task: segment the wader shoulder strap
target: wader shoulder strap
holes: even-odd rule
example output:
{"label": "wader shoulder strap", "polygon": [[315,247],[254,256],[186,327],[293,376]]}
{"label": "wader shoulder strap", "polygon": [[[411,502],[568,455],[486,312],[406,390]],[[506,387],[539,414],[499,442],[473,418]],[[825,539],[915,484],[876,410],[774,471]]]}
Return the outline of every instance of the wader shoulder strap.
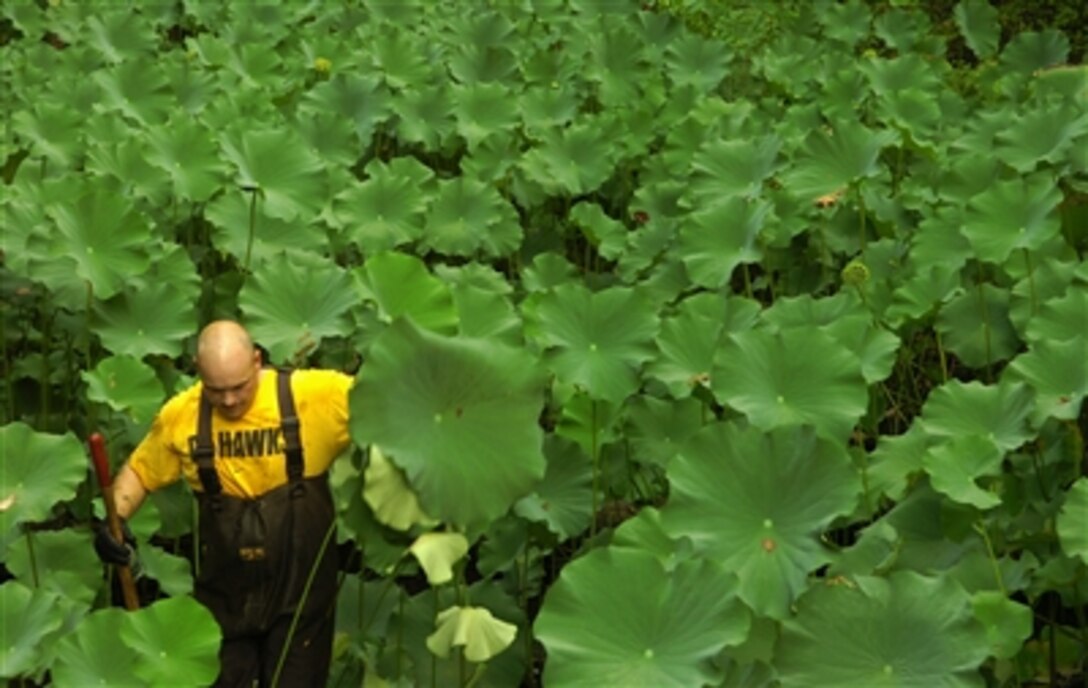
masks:
{"label": "wader shoulder strap", "polygon": [[286,468],[288,482],[295,483],[302,480],[304,472],[303,450],[300,439],[300,424],[297,415],[290,383],[291,377],[291,371],[277,371],[277,392],[279,409],[281,420],[281,426],[285,442]]}
{"label": "wader shoulder strap", "polygon": [[210,403],[203,393],[200,395],[196,444],[193,454],[193,459],[197,465],[198,475],[206,495],[219,495],[221,491],[221,485],[214,464],[214,449],[211,436],[211,426],[212,408]]}

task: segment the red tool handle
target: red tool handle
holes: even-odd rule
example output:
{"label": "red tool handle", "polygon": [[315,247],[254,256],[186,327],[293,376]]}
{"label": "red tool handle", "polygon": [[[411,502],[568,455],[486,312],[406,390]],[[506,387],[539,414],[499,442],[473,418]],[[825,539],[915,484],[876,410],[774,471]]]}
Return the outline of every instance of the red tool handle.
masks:
{"label": "red tool handle", "polygon": [[[109,464],[104,438],[101,434],[96,432],[91,435],[88,440],[97,479],[101,490],[107,513],[107,523],[112,537],[118,542],[123,542],[123,532],[120,519],[117,513],[112,491]],[[139,609],[139,601],[130,567],[126,565],[118,565],[117,572],[121,584],[125,607],[130,610]]]}

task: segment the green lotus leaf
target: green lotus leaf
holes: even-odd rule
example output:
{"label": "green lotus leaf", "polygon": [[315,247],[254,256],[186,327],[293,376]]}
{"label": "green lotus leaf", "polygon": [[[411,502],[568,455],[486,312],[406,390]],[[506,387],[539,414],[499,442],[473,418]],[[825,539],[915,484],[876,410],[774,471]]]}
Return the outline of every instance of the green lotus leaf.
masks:
{"label": "green lotus leaf", "polygon": [[373,254],[392,249],[422,236],[424,213],[430,200],[422,187],[434,177],[433,172],[413,158],[397,158],[387,164],[377,159],[365,168],[370,178],[360,184],[353,184],[336,196],[334,208],[337,220],[348,238],[357,243],[366,254]]}
{"label": "green lotus leaf", "polygon": [[1042,31],[1023,31],[1012,38],[1001,54],[1002,66],[1029,76],[1039,70],[1066,63],[1070,47],[1068,38],[1056,28],[1048,28]]}
{"label": "green lotus leaf", "polygon": [[451,334],[457,329],[458,315],[448,286],[429,273],[425,264],[417,257],[399,253],[389,252],[371,256],[362,267],[355,272],[357,286],[363,297],[374,300],[377,304],[384,319],[390,322],[401,317],[407,317],[420,326],[436,332]]}
{"label": "green lotus leaf", "polygon": [[142,14],[126,10],[97,13],[87,19],[88,41],[105,59],[112,63],[145,64],[155,50],[157,39],[154,31]]}
{"label": "green lotus leaf", "polygon": [[1023,383],[1003,383],[999,385],[986,385],[979,382],[965,382],[950,380],[931,392],[923,407],[919,422],[926,433],[935,438],[953,439],[959,437],[978,436],[991,439],[1001,451],[1012,451],[1034,437],[1026,424],[1032,409],[1032,391]]}
{"label": "green lotus leaf", "polygon": [[940,135],[939,129],[943,116],[938,103],[933,100],[931,92],[911,88],[903,90],[892,91],[882,98],[878,105],[884,120],[907,132],[912,140],[935,148]]}
{"label": "green lotus leaf", "polygon": [[43,156],[62,169],[70,168],[82,150],[80,139],[80,126],[84,119],[83,115],[60,103],[44,102],[39,101],[31,107],[18,109],[11,116],[11,130],[32,144],[31,154]]}
{"label": "green lotus leaf", "polygon": [[873,21],[875,35],[901,54],[906,54],[916,47],[917,43],[932,35],[929,19],[926,14],[909,7],[894,7],[880,13]]}
{"label": "green lotus leaf", "polygon": [[555,372],[561,382],[580,386],[595,398],[619,403],[638,387],[637,369],[653,356],[650,341],[658,329],[656,314],[635,290],[621,287],[613,287],[594,293],[575,283],[567,283],[539,296],[536,301],[526,307],[526,318],[536,329],[533,337],[545,351],[545,359],[550,369]]}
{"label": "green lotus leaf", "polygon": [[857,355],[861,363],[861,372],[867,383],[871,384],[884,380],[890,376],[897,361],[897,354],[900,347],[900,340],[895,334],[874,324],[872,318],[861,314],[850,315],[836,320],[822,329],[831,335],[847,349]]}
{"label": "green lotus leaf", "polygon": [[340,167],[349,168],[357,162],[359,157],[357,137],[349,119],[334,113],[324,112],[312,112],[295,118],[291,123],[295,131],[306,145],[320,158],[326,167],[335,169]]}
{"label": "green lotus leaf", "polygon": [[436,619],[437,629],[426,640],[427,649],[439,657],[446,659],[454,646],[463,646],[465,658],[472,662],[486,662],[510,647],[517,634],[517,626],[495,618],[486,607],[451,607],[439,613]]}
{"label": "green lotus leaf", "polygon": [[575,195],[591,192],[604,183],[613,172],[615,150],[603,134],[601,124],[591,120],[558,130],[552,129],[544,132],[542,143],[525,153],[519,167],[530,180],[542,186],[547,193]]}
{"label": "green lotus leaf", "polygon": [[118,629],[122,628],[128,620],[125,611],[117,608],[108,608],[93,612],[83,619],[74,632],[63,637],[57,645],[56,661],[51,668],[51,678],[59,688],[78,688],[91,685],[146,686],[151,684],[137,678],[134,672],[139,660],[136,650],[117,640]]}
{"label": "green lotus leaf", "polygon": [[172,179],[174,194],[179,198],[198,203],[206,202],[221,188],[225,179],[226,167],[218,156],[218,149],[209,130],[194,119],[187,117],[173,117],[168,123],[150,128],[146,133],[151,146],[148,161],[165,171]]}
{"label": "green lotus leaf", "polygon": [[257,129],[246,131],[236,136],[229,133],[224,134],[221,139],[223,153],[238,171],[237,181],[244,189],[254,189],[259,196],[258,204],[267,215],[274,218],[302,223],[310,221],[322,207],[326,199],[326,193],[322,162],[313,151],[304,144],[296,133],[285,129]]}
{"label": "green lotus leaf", "polygon": [[417,86],[394,93],[391,102],[391,108],[397,117],[396,126],[398,138],[411,142],[420,144],[429,149],[438,149],[455,130],[454,105],[450,88],[444,81],[433,84]]}
{"label": "green lotus leaf", "polygon": [[993,57],[997,51],[1000,35],[1000,26],[998,20],[998,10],[990,5],[986,0],[963,0],[957,4],[953,13],[956,23],[968,46],[979,59],[987,59]]}
{"label": "green lotus leaf", "polygon": [[149,423],[165,399],[165,393],[161,382],[157,377],[153,369],[132,355],[122,354],[103,359],[96,366],[93,371],[84,371],[81,376],[88,386],[87,399],[106,404],[115,411],[128,412],[137,423]]}
{"label": "green lotus leaf", "polygon": [[389,92],[376,75],[336,73],[327,81],[316,85],[305,94],[299,108],[305,112],[319,112],[335,114],[348,119],[353,125],[362,148],[366,148],[369,144],[376,126],[391,115]]}
{"label": "green lotus leaf", "polygon": [[572,121],[578,112],[579,101],[575,92],[571,89],[558,87],[559,82],[555,82],[556,87],[542,86],[530,86],[517,100],[521,117],[527,129],[537,134],[541,134],[556,127],[561,127]]}
{"label": "green lotus leaf", "polygon": [[470,544],[463,534],[454,532],[430,532],[421,534],[410,546],[409,551],[418,560],[426,575],[428,583],[433,586],[444,584],[453,580],[453,566],[467,554]]}
{"label": "green lotus leaf", "polygon": [[592,513],[592,462],[576,443],[555,435],[546,435],[544,445],[544,452],[547,459],[547,466],[543,480],[536,486],[532,494],[521,499],[514,507],[515,513],[528,520],[543,523],[562,540],[568,540],[588,528]]}
{"label": "green lotus leaf", "polygon": [[4,451],[4,459],[0,464],[0,543],[19,524],[47,519],[55,503],[75,497],[76,488],[86,479],[88,462],[81,443],[72,434],[58,435],[37,432],[23,422],[14,422],[0,427],[0,444]]}
{"label": "green lotus leaf", "polygon": [[611,260],[617,259],[624,250],[627,242],[628,231],[624,224],[608,216],[599,204],[591,202],[580,202],[572,208],[570,215],[571,220],[581,228],[587,239],[597,250],[601,257]]}
{"label": "green lotus leaf", "polygon": [[63,613],[57,606],[60,598],[56,593],[10,579],[0,586],[0,637],[4,641],[0,649],[0,678],[11,679],[21,676],[32,676],[45,667],[41,666],[43,643],[49,635],[60,629],[63,623]]}
{"label": "green lotus leaf", "polygon": [[692,162],[693,177],[691,184],[689,205],[694,208],[717,202],[725,197],[734,196],[753,198],[761,191],[764,180],[774,173],[781,142],[774,135],[751,140],[721,139],[704,144],[694,156]]}
{"label": "green lotus leaf", "polygon": [[156,581],[163,593],[175,597],[190,595],[193,591],[193,579],[191,562],[184,557],[172,554],[148,542],[140,547],[139,554],[141,573],[145,576]]}
{"label": "green lotus leaf", "polygon": [[[515,81],[519,77],[517,59],[512,50],[501,45],[490,45],[476,41],[470,41],[461,45],[459,50],[449,56],[448,63],[449,71],[460,83],[472,85],[482,83],[498,83]],[[490,18],[498,22],[508,21],[499,14],[491,14]]]}
{"label": "green lotus leaf", "polygon": [[851,0],[843,3],[825,5],[817,16],[826,36],[836,41],[852,46],[868,35],[872,17],[869,7],[864,3],[857,0]]}
{"label": "green lotus leaf", "polygon": [[692,86],[700,93],[710,92],[719,85],[726,75],[733,57],[732,51],[722,41],[705,38],[697,33],[685,31],[675,38],[669,41],[665,53],[665,71],[674,87]]}
{"label": "green lotus leaf", "polygon": [[639,82],[647,79],[644,55],[644,44],[627,24],[604,24],[599,33],[587,33],[586,37],[589,49],[585,60],[585,77],[598,85],[596,94],[602,105],[608,108],[630,105],[639,95]]}
{"label": "green lotus leaf", "polygon": [[959,503],[971,505],[981,510],[989,509],[1002,503],[1000,497],[979,487],[976,481],[981,477],[999,473],[1005,453],[996,446],[993,440],[977,435],[965,435],[947,440],[929,449],[923,459],[923,465],[931,477],[931,484],[933,488]]}
{"label": "green lotus leaf", "polygon": [[1062,420],[1073,420],[1078,417],[1083,400],[1088,394],[1088,338],[1081,336],[1067,341],[1040,340],[1031,347],[1031,351],[1019,356],[1011,362],[1008,369],[1015,378],[1027,382],[1036,392],[1034,413],[1037,426],[1041,427],[1046,418],[1056,418]]}
{"label": "green lotus leaf", "polygon": [[1041,307],[1039,313],[1029,321],[1027,328],[1028,336],[1033,342],[1046,341],[1054,342],[1071,340],[1088,332],[1088,288],[1080,286],[1073,288],[1063,297],[1046,301]]}
{"label": "green lotus leaf", "polygon": [[84,183],[75,201],[58,203],[46,209],[55,222],[58,231],[51,251],[56,255],[68,257],[75,260],[75,275],[91,284],[95,298],[107,299],[118,293],[129,276],[143,273],[151,263],[145,248],[150,231],[146,220],[122,197],[101,186]]}
{"label": "green lotus leaf", "polygon": [[1088,115],[1083,109],[1070,106],[1058,107],[1048,105],[1034,108],[1018,118],[1010,128],[997,134],[997,139],[1002,144],[998,151],[998,156],[1021,173],[1030,173],[1039,162],[1060,163],[1071,147],[1085,145],[1084,138],[1088,130]]}
{"label": "green lotus leaf", "polygon": [[815,130],[808,136],[792,168],[786,170],[783,175],[783,184],[797,197],[814,201],[823,196],[836,192],[862,179],[875,176],[879,169],[878,158],[882,149],[896,142],[897,134],[887,130],[873,131],[856,122],[843,122],[830,133]]}
{"label": "green lotus leaf", "polygon": [[887,98],[898,92],[909,91],[932,93],[940,87],[941,81],[932,65],[919,54],[907,52],[891,59],[874,59],[861,62],[860,69],[868,76],[872,90],[882,98]]}
{"label": "green lotus leaf", "polygon": [[[215,680],[220,668],[218,656],[221,639],[220,629],[210,611],[191,597],[178,596],[157,601],[150,606],[124,616],[119,628],[114,630],[125,644],[138,654],[132,673],[153,686],[197,686],[208,685]],[[78,635],[85,635],[82,626]],[[92,643],[88,642],[84,646],[90,648]]]}
{"label": "green lotus leaf", "polygon": [[942,338],[942,345],[967,365],[976,368],[983,368],[1014,356],[1020,346],[1020,340],[1010,319],[1009,308],[1009,291],[989,284],[961,290],[942,307],[938,315],[935,328]]}
{"label": "green lotus leaf", "polygon": [[625,437],[631,444],[631,460],[666,466],[690,438],[702,427],[707,410],[703,402],[690,396],[677,400],[664,400],[645,395],[640,395],[632,399],[627,408],[628,429]]}
{"label": "green lotus leaf", "polygon": [[[244,265],[247,255],[251,265],[271,259],[285,249],[293,249],[311,252],[326,242],[326,237],[320,226],[312,223],[301,224],[270,216],[266,211],[265,204],[258,198],[255,205],[252,194],[239,190],[231,189],[218,196],[206,206],[205,217],[213,226],[211,232],[213,245],[222,253],[235,257],[239,263]],[[250,241],[251,212],[253,229]]]}
{"label": "green lotus leaf", "polygon": [[472,285],[453,285],[451,289],[458,316],[460,334],[464,336],[485,339],[492,338],[512,344],[520,344],[522,337],[522,322],[508,298],[500,294]]}
{"label": "green lotus leaf", "polygon": [[[103,587],[102,565],[95,555],[91,540],[91,534],[85,529],[67,529],[55,531],[40,531],[28,533],[23,539],[10,542],[4,555],[5,566],[13,576],[24,583],[55,593],[70,602],[77,604],[85,611],[91,607]],[[33,539],[32,544],[24,541],[27,537]]]}
{"label": "green lotus leaf", "polygon": [[1078,558],[1088,565],[1088,529],[1084,528],[1088,520],[1088,478],[1081,477],[1066,492],[1063,504],[1057,518],[1057,530],[1062,549],[1068,556]]}
{"label": "green lotus leaf", "polygon": [[466,141],[470,150],[494,132],[512,128],[518,123],[517,99],[509,88],[499,83],[477,83],[464,86],[454,86],[452,90],[457,131]]}
{"label": "green lotus leaf", "polygon": [[310,254],[284,252],[262,264],[244,285],[239,296],[240,307],[246,317],[247,325],[255,340],[267,349],[273,361],[288,361],[319,346],[323,338],[350,335],[351,329],[347,314],[357,302],[348,273],[329,260]]}
{"label": "green lotus leaf", "polygon": [[678,399],[689,396],[695,388],[709,381],[715,355],[723,333],[733,333],[748,330],[755,324],[760,312],[759,304],[739,297],[724,297],[717,294],[699,293],[681,302],[678,314],[664,319],[656,342],[661,354],[647,363],[647,373],[665,383],[671,395]]}
{"label": "green lotus leaf", "polygon": [[480,340],[447,338],[418,329],[410,321],[398,319],[374,341],[351,394],[351,432],[356,442],[379,445],[405,473],[426,512],[446,522],[468,527],[479,525],[504,513],[515,501],[529,492],[545,473],[545,461],[541,451],[542,437],[538,419],[542,404],[542,380],[531,357],[524,351]]}
{"label": "green lotus leaf", "polygon": [[397,530],[407,530],[414,525],[436,525],[435,521],[424,513],[419,504],[418,496],[413,492],[402,471],[391,462],[377,446],[371,446],[369,450],[370,458],[365,470],[363,497],[372,510],[375,518],[381,523]]}
{"label": "green lotus leaf", "polygon": [[574,279],[578,273],[574,265],[565,257],[556,253],[549,251],[536,255],[530,264],[522,269],[521,281],[525,289],[529,292],[543,292],[559,286]]}
{"label": "green lotus leaf", "polygon": [[1025,641],[1031,636],[1033,629],[1033,616],[1031,608],[1020,602],[1008,598],[1004,593],[997,591],[984,591],[973,594],[972,605],[975,617],[985,629],[991,648],[991,654],[998,659],[1012,659],[1019,653]]}
{"label": "green lotus leaf", "polygon": [[806,423],[814,426],[820,435],[837,440],[845,439],[867,408],[868,396],[860,361],[829,335],[818,329],[797,327],[776,333],[754,330],[731,335],[717,353],[716,367],[711,374],[711,388],[719,401],[745,413],[754,425],[765,430]]}
{"label": "green lotus leaf", "polygon": [[884,494],[896,501],[902,500],[910,486],[912,477],[923,470],[923,459],[929,446],[936,441],[924,431],[919,423],[913,423],[907,432],[901,435],[881,435],[875,448],[868,459],[867,476],[869,488],[875,495]]}
{"label": "green lotus leaf", "polygon": [[759,235],[770,206],[764,202],[747,200],[739,196],[729,196],[702,211],[694,213],[690,221],[681,227],[677,249],[690,277],[696,284],[712,289],[718,289],[728,284],[735,267],[743,263],[757,263],[762,257]]}
{"label": "green lotus leaf", "polygon": [[118,111],[145,127],[149,127],[163,122],[170,104],[165,73],[156,63],[145,59],[121,62],[115,66],[95,72],[92,77],[100,86],[103,94],[102,104],[109,109]]}
{"label": "green lotus leaf", "polygon": [[555,429],[556,435],[576,441],[588,455],[599,451],[602,446],[620,439],[620,417],[618,407],[611,403],[592,398],[584,391],[572,391],[560,387],[552,392],[562,403],[561,415]]}
{"label": "green lotus leaf", "polygon": [[422,241],[425,247],[446,255],[471,256],[479,251],[490,256],[501,256],[516,250],[522,239],[522,230],[513,206],[501,196],[494,186],[464,177],[458,177],[452,180],[440,182],[439,189],[428,211]]}
{"label": "green lotus leaf", "polygon": [[997,182],[969,201],[962,231],[981,260],[997,263],[1004,263],[1015,250],[1037,250],[1060,232],[1060,219],[1054,211],[1062,199],[1062,192],[1048,175],[1038,175],[1021,179]]}
{"label": "green lotus leaf", "polygon": [[556,688],[568,686],[645,686],[685,688],[714,682],[715,672],[709,661],[726,646],[742,643],[750,626],[749,615],[735,598],[736,578],[713,562],[696,560],[682,562],[669,572],[651,553],[636,549],[607,548],[594,550],[563,567],[559,579],[550,587],[534,624],[535,635],[548,652],[542,684]]}
{"label": "green lotus leaf", "polygon": [[904,320],[918,319],[931,312],[953,294],[960,285],[959,270],[943,265],[939,265],[926,269],[920,269],[893,292],[893,300],[886,313],[889,323],[894,326]]}
{"label": "green lotus leaf", "polygon": [[111,115],[101,117],[113,123],[99,130],[94,128],[96,119],[84,127],[92,130],[85,135],[89,142],[87,148],[86,170],[94,173],[102,187],[123,195],[141,197],[156,205],[167,203],[170,190],[169,178],[167,174],[147,161],[151,150],[145,139],[132,136],[132,131],[120,118]]}
{"label": "green lotus leaf", "polygon": [[199,292],[195,288],[186,293],[179,288],[179,282],[164,280],[145,285],[127,287],[120,293],[105,301],[96,303],[92,311],[92,326],[106,348],[114,354],[138,357],[153,354],[162,354],[173,358],[182,354],[184,342],[191,336],[197,325],[197,315],[195,305]]}
{"label": "green lotus leaf", "polygon": [[418,33],[403,31],[381,31],[374,38],[371,47],[373,58],[382,71],[386,82],[396,90],[413,90],[432,82],[431,76],[435,76],[435,68],[427,57],[429,52],[423,44],[424,37]]}
{"label": "green lotus leaf", "polygon": [[832,559],[819,540],[820,533],[836,516],[849,513],[857,506],[860,482],[842,446],[816,437],[810,428],[790,428],[764,433],[751,426],[743,429],[732,423],[718,422],[701,430],[669,465],[670,500],[661,510],[662,524],[671,536],[690,538],[698,552],[737,573],[740,580],[738,595],[758,614],[779,619],[787,617],[792,600],[806,587],[806,575]]}
{"label": "green lotus leaf", "polygon": [[990,651],[985,632],[973,618],[968,595],[950,578],[929,578],[910,571],[900,571],[885,579],[876,578],[838,579],[813,587],[799,599],[796,618],[786,621],[775,654],[775,666],[784,688],[840,688],[844,686],[890,687],[903,686],[958,688],[980,688],[985,684],[978,670]]}

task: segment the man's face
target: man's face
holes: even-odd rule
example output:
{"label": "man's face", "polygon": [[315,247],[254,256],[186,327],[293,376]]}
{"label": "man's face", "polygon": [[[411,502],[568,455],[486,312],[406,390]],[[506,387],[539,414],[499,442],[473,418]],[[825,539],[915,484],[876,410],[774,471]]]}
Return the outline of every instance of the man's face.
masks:
{"label": "man's face", "polygon": [[252,357],[241,355],[223,359],[202,367],[200,371],[204,392],[212,406],[227,420],[237,420],[243,417],[254,401],[259,385],[261,362],[259,352],[253,352]]}

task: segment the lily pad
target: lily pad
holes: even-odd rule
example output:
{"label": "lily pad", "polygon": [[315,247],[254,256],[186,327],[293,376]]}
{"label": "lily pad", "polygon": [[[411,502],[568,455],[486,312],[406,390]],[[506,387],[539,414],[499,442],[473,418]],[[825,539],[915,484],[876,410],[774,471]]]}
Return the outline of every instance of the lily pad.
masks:
{"label": "lily pad", "polygon": [[131,356],[123,355],[106,358],[99,362],[93,371],[85,371],[80,375],[88,385],[87,394],[88,399],[106,404],[116,411],[127,412],[137,423],[149,423],[165,399],[166,395],[161,382],[151,367]]}
{"label": "lily pad", "polygon": [[452,532],[430,532],[421,534],[409,547],[409,552],[416,557],[425,573],[429,584],[435,586],[450,582],[453,578],[453,566],[467,554],[469,547],[468,541],[463,534]]}
{"label": "lily pad", "polygon": [[502,652],[512,644],[517,633],[517,626],[495,618],[486,607],[451,607],[439,613],[436,622],[438,627],[434,633],[427,637],[426,643],[429,650],[441,658],[447,658],[453,646],[463,646],[465,659],[474,662],[486,662]]}
{"label": "lily pad", "polygon": [[14,528],[23,523],[48,519],[55,503],[76,497],[76,489],[87,477],[88,461],[84,448],[73,434],[57,435],[37,432],[24,423],[14,422],[0,428],[0,445],[4,450],[4,459],[0,464],[0,544],[11,535]]}
{"label": "lily pad", "polygon": [[1088,565],[1088,529],[1084,528],[1088,520],[1088,478],[1082,477],[1074,483],[1065,495],[1065,500],[1057,519],[1057,532],[1064,552],[1071,557],[1076,557]]}
{"label": "lily pad", "polygon": [[10,579],[0,586],[0,637],[4,638],[0,649],[0,678],[13,679],[17,677],[35,675],[40,669],[42,644],[46,637],[61,628],[64,616],[57,606],[59,594]]}

